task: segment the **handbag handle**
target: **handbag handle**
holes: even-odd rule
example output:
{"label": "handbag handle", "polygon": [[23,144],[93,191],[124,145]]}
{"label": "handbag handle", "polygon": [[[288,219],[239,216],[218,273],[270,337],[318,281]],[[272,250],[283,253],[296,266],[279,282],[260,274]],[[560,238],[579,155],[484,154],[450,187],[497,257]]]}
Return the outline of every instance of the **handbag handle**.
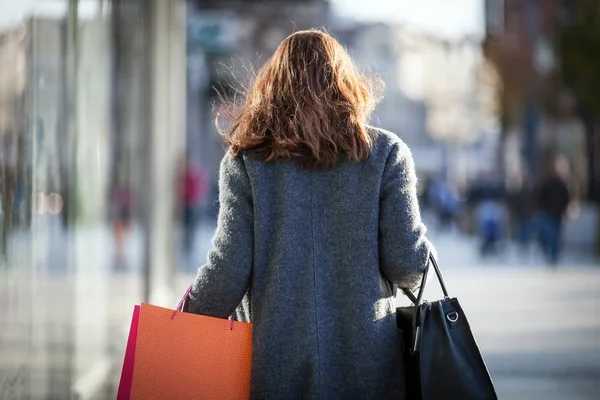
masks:
{"label": "handbag handle", "polygon": [[420,341],[421,333],[422,335],[423,324],[426,312],[421,306],[427,280],[430,262],[434,267],[435,272],[443,292],[445,300],[449,298],[448,292],[440,270],[434,256],[430,253],[428,262],[424,270],[420,288],[416,297],[409,288],[402,288],[402,290],[407,297],[413,302],[415,306],[413,316],[413,327],[410,350],[410,355],[414,354]]}
{"label": "handbag handle", "polygon": [[417,296],[408,288],[401,288],[404,294],[416,305],[421,304],[427,279],[428,272],[430,262],[434,267],[434,269],[442,290],[445,299],[449,298],[448,292],[443,278],[435,257],[430,253],[428,262],[423,273],[421,284]]}

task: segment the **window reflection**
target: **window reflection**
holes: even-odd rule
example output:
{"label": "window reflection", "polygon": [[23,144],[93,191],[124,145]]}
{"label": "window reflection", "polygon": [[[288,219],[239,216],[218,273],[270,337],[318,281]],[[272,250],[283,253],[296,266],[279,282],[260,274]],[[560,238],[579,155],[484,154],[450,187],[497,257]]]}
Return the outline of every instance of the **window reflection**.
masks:
{"label": "window reflection", "polygon": [[[157,154],[148,145],[156,119],[151,111],[160,105],[150,95],[158,87],[173,86],[172,72],[151,69],[148,65],[176,54],[171,47],[178,42],[169,40],[151,45],[152,38],[169,36],[171,31],[185,31],[185,18],[174,14],[185,10],[185,1],[151,2],[140,0],[26,0],[0,4],[0,311],[0,393],[11,398],[114,398],[132,306],[150,295],[150,289],[160,282],[172,282],[167,273],[175,271],[173,256],[162,248],[161,263],[170,267],[160,272],[148,267],[157,253],[144,244],[156,239],[150,232],[154,225],[175,220],[176,212],[155,216],[161,209],[143,200],[162,192],[161,205],[175,205],[175,155],[159,159],[156,168],[164,174],[154,184],[149,174]],[[183,61],[172,68],[180,70],[185,83],[185,41],[181,41]],[[184,137],[184,120],[180,130],[168,133],[170,138]],[[166,25],[155,21],[165,16],[172,18]],[[172,145],[158,143],[159,152]],[[167,293],[164,302],[172,302],[172,293]],[[163,104],[174,102],[165,96]]]}

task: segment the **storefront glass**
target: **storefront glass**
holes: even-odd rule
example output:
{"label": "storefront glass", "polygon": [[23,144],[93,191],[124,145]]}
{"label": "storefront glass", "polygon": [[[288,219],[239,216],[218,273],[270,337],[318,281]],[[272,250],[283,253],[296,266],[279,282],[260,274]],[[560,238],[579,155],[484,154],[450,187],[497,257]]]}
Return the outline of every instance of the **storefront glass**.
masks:
{"label": "storefront glass", "polygon": [[148,219],[144,200],[149,194],[146,171],[152,151],[148,149],[149,105],[153,86],[149,84],[152,37],[149,33],[152,22],[147,1],[59,0],[23,1],[0,1],[0,383],[0,398],[14,399],[114,398],[122,357],[133,305],[148,297],[146,273]]}

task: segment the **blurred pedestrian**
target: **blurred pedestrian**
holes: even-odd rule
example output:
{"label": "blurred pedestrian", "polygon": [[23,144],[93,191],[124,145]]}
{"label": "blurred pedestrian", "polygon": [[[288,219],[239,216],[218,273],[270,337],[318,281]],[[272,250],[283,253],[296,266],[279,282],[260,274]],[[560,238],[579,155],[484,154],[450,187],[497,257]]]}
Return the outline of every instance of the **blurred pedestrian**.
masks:
{"label": "blurred pedestrian", "polygon": [[134,199],[133,192],[127,181],[126,177],[123,173],[119,173],[116,183],[113,188],[111,199],[111,211],[113,222],[113,231],[115,242],[115,270],[126,270],[125,247],[125,243],[131,229],[131,222],[133,203]]}
{"label": "blurred pedestrian", "polygon": [[533,238],[535,230],[534,219],[536,207],[535,186],[530,174],[524,172],[521,176],[517,177],[511,186],[507,189],[507,202],[515,228],[515,235],[516,241],[521,249],[526,249]]}
{"label": "blurred pedestrian", "polygon": [[421,211],[424,212],[429,212],[431,208],[430,205],[430,195],[431,189],[433,182],[432,178],[426,175],[421,179],[419,179],[418,191],[417,195]]}
{"label": "blurred pedestrian", "polygon": [[540,184],[537,200],[539,212],[537,223],[539,238],[544,254],[550,264],[555,265],[558,261],[560,255],[561,245],[561,241],[562,223],[568,209],[571,198],[568,182],[569,168],[567,160],[563,157],[559,155],[551,164],[543,180]]}
{"label": "blurred pedestrian", "polygon": [[439,227],[442,229],[451,229],[454,225],[457,216],[460,209],[460,199],[456,187],[443,176],[435,180],[429,187],[429,195],[430,203],[438,219]]}
{"label": "blurred pedestrian", "polygon": [[180,199],[181,203],[183,234],[183,250],[185,255],[189,256],[193,249],[196,229],[198,218],[199,208],[206,196],[208,191],[208,179],[206,174],[200,165],[193,161],[191,157],[187,155],[184,160],[179,180]]}
{"label": "blurred pedestrian", "polygon": [[230,147],[220,168],[220,208],[218,224],[207,264],[199,269],[185,310],[226,319],[242,301],[244,312],[237,315],[253,322],[253,341],[251,399],[335,399],[368,398],[383,400],[405,398],[401,337],[397,330],[393,284],[413,288],[418,284],[432,251],[418,207],[414,162],[409,148],[395,134],[365,125],[378,98],[369,79],[360,74],[343,47],[327,33],[315,30],[296,32],[284,40],[251,85],[244,104],[231,115],[231,125],[223,133]]}
{"label": "blurred pedestrian", "polygon": [[482,200],[477,207],[475,212],[480,243],[480,255],[484,257],[499,251],[499,247],[505,233],[506,221],[506,213],[503,205],[498,198],[490,196]]}

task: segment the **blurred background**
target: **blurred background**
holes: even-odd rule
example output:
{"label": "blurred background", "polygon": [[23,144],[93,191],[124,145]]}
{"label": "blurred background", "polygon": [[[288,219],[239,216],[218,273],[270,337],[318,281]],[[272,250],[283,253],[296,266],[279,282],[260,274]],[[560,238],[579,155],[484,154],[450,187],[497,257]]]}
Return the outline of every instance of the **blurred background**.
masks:
{"label": "blurred background", "polygon": [[214,126],[215,87],[228,89],[233,75],[242,80],[266,61],[281,40],[295,30],[322,26],[336,36],[364,70],[381,75],[386,83],[385,97],[371,123],[395,132],[413,149],[423,211],[452,295],[460,297],[502,399],[596,399],[600,390],[600,221],[600,3],[596,0],[187,0],[0,0],[0,399],[115,399],[133,305],[143,301],[172,308],[205,259],[216,222],[218,165],[226,149]]}

